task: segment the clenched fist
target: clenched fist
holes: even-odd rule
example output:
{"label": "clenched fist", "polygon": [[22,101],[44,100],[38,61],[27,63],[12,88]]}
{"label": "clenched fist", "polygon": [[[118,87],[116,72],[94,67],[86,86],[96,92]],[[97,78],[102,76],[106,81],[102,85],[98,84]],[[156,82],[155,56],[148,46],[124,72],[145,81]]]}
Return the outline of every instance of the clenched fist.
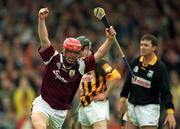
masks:
{"label": "clenched fist", "polygon": [[41,8],[39,11],[38,15],[40,19],[44,19],[48,16],[49,12],[48,8]]}
{"label": "clenched fist", "polygon": [[108,27],[110,28],[106,28],[106,36],[109,40],[113,40],[116,34],[116,32],[113,27],[113,26]]}

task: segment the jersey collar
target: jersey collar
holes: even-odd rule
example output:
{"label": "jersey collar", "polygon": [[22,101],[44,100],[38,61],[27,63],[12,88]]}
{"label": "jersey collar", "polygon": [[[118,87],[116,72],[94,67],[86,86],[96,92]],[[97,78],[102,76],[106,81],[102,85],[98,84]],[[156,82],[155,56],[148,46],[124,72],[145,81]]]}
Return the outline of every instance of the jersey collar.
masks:
{"label": "jersey collar", "polygon": [[[148,65],[154,65],[157,61],[157,56],[156,55],[149,61]],[[142,55],[139,60],[139,61],[143,63],[144,57]],[[147,65],[146,64],[146,66],[147,66]]]}

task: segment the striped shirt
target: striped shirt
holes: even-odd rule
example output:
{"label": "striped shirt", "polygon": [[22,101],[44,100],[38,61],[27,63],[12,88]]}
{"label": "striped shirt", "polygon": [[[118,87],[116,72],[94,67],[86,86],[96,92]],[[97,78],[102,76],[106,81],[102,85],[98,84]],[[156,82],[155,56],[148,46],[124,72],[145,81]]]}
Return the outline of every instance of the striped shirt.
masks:
{"label": "striped shirt", "polygon": [[115,79],[120,78],[120,74],[116,69],[112,68],[112,67],[108,62],[104,60],[100,60],[97,64],[97,69],[89,72],[84,75],[83,76],[81,80],[80,86],[81,94],[80,99],[82,107],[83,106],[88,106],[91,102],[92,101],[94,96],[104,92],[107,90],[107,86],[106,82],[108,81],[110,82]]}

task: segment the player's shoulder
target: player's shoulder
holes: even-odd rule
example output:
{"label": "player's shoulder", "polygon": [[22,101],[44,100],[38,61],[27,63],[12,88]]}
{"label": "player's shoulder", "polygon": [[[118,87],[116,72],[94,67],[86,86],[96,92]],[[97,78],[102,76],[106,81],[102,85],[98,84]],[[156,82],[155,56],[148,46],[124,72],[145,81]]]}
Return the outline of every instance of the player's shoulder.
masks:
{"label": "player's shoulder", "polygon": [[164,62],[163,61],[158,59],[156,63],[157,67],[160,69],[166,69],[166,66]]}
{"label": "player's shoulder", "polygon": [[159,59],[157,61],[158,66],[159,65],[164,66],[165,65],[163,61]]}
{"label": "player's shoulder", "polygon": [[107,73],[112,72],[113,69],[111,64],[106,60],[104,59],[102,59],[97,62],[97,67],[96,72],[103,76],[105,76]]}
{"label": "player's shoulder", "polygon": [[105,64],[111,65],[108,61],[104,59],[100,59],[97,63],[97,66],[101,66]]}
{"label": "player's shoulder", "polygon": [[140,60],[140,56],[138,57],[137,57],[133,60],[129,62],[131,66],[135,66],[135,65],[139,64]]}

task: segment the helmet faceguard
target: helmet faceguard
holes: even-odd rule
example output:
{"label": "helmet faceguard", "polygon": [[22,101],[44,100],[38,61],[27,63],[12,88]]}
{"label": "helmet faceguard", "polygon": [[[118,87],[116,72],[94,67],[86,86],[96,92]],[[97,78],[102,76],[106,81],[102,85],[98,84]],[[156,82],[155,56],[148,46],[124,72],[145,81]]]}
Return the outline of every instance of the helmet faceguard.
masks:
{"label": "helmet faceguard", "polygon": [[73,65],[75,62],[76,64],[76,62],[80,55],[81,49],[81,45],[80,41],[74,38],[66,38],[63,44],[63,54],[65,58],[65,61],[66,65]]}

